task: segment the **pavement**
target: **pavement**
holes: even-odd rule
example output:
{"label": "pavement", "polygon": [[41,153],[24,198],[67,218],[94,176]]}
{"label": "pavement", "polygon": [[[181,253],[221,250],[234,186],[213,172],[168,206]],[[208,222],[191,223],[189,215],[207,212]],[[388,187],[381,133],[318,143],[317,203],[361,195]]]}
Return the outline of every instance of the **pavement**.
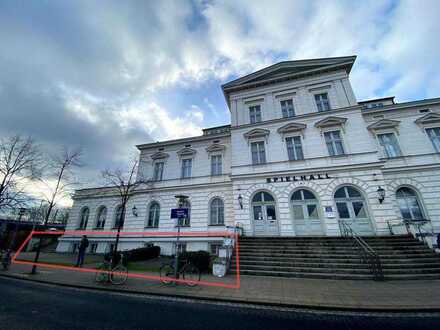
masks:
{"label": "pavement", "polygon": [[[130,293],[181,297],[206,300],[304,308],[339,310],[390,311],[417,311],[436,312],[440,311],[440,280],[388,281],[383,282],[355,280],[327,280],[246,276],[240,276],[240,287],[236,289],[221,287],[199,285],[195,287],[189,287],[183,284],[175,286],[162,285],[160,281],[134,278],[129,278],[125,284],[120,286],[98,284],[94,280],[94,273],[84,273],[72,270],[67,270],[39,267],[36,275],[30,275],[31,266],[12,264],[9,271],[0,271],[0,276],[5,276],[47,283],[83,288]],[[235,276],[229,275],[221,279],[216,278],[211,275],[204,275],[202,279],[207,282],[221,282],[229,285],[234,284],[236,280]],[[84,267],[94,267],[89,264]]]}
{"label": "pavement", "polygon": [[118,329],[178,329],[182,330],[191,329],[229,330],[266,329],[330,329],[335,330],[344,329],[371,330],[375,329],[400,330],[437,329],[440,325],[440,313],[378,313],[338,312],[301,310],[230,303],[207,303],[189,299],[156,297],[64,287],[14,279],[0,278],[0,328],[10,330],[39,329],[61,329],[65,330],[76,329],[103,329],[107,330]]}

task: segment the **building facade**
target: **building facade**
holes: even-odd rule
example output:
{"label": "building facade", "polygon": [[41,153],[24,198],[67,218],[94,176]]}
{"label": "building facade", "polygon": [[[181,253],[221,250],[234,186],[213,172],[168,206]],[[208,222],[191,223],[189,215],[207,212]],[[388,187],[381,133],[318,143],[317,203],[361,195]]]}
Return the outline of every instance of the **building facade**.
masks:
{"label": "building facade", "polygon": [[[183,194],[188,195],[189,217],[181,231],[219,231],[237,225],[243,228],[243,234],[250,236],[337,236],[341,234],[339,221],[346,221],[360,235],[388,235],[403,220],[428,219],[430,228],[436,233],[440,232],[440,106],[440,98],[401,103],[396,103],[393,97],[358,102],[350,84],[349,76],[356,56],[281,62],[223,85],[222,89],[231,114],[231,125],[204,129],[202,136],[138,145],[140,152],[139,175],[152,179],[152,184],[139,187],[128,203],[123,230],[133,232],[175,231],[175,220],[170,219],[170,210],[178,205],[174,195]],[[119,209],[117,197],[110,192],[102,194],[102,188],[80,190],[76,192],[67,230],[114,230]],[[161,245],[164,254],[173,253],[171,239],[140,236],[121,239],[121,249],[135,248],[149,242]],[[215,250],[220,242],[215,238],[202,237],[183,240],[187,250]],[[92,235],[91,251],[104,252],[111,247],[115,237]],[[79,237],[64,236],[58,247],[58,251],[72,251]],[[134,205],[138,211],[136,216],[130,211]]]}

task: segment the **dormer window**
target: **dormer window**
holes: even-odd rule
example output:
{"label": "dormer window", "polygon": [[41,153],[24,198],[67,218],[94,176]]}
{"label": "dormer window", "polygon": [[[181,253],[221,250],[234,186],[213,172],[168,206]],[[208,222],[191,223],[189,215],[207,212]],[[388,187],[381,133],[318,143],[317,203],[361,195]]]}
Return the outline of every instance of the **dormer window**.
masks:
{"label": "dormer window", "polygon": [[286,99],[288,100],[284,100],[280,101],[281,108],[282,112],[283,118],[288,118],[293,117],[295,116],[295,112],[294,108],[293,101],[292,99]]}
{"label": "dormer window", "polygon": [[262,121],[261,110],[261,106],[259,105],[253,105],[255,106],[250,106],[249,109],[250,123],[252,124],[257,123]]}
{"label": "dormer window", "polygon": [[315,94],[314,96],[318,112],[321,112],[331,110],[331,109],[328,97],[328,93],[321,93],[319,94]]}

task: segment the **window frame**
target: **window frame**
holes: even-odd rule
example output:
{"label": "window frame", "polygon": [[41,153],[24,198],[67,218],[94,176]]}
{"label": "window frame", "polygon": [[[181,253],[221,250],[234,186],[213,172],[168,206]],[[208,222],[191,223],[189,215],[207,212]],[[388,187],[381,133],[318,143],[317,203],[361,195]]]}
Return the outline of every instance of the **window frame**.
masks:
{"label": "window frame", "polygon": [[[322,132],[323,139],[327,150],[328,156],[333,157],[337,157],[346,156],[348,150],[344,141],[343,130],[338,128],[332,128],[326,130]],[[331,154],[328,142],[326,138],[326,134],[330,134],[335,132],[338,132],[341,145],[342,149],[342,153],[338,154]],[[334,151],[337,150],[336,146],[335,141],[333,138],[330,142]]]}
{"label": "window frame", "polygon": [[425,126],[424,128],[425,132],[433,147],[436,153],[440,153],[440,135],[436,136],[437,140],[438,138],[438,143],[439,145],[437,147],[431,136],[428,132],[428,130],[433,130],[438,129],[440,134],[440,125],[436,125],[434,126]]}
{"label": "window frame", "polygon": [[[215,153],[210,155],[211,176],[218,176],[223,174],[223,154],[219,153]],[[214,167],[214,162],[214,158],[219,158],[220,160],[220,162],[215,163],[215,164],[217,167]],[[214,168],[215,168],[219,171],[216,173],[215,173]]]}
{"label": "window frame", "polygon": [[[376,140],[379,147],[381,151],[382,158],[392,159],[395,158],[401,157],[404,155],[403,152],[402,147],[401,149],[399,138],[398,140],[398,135],[395,130],[381,130],[376,132],[375,131]],[[397,156],[389,156],[384,146],[383,146],[379,137],[381,135],[388,135],[386,134],[391,134],[394,136],[397,146],[399,153]]]}
{"label": "window frame", "polygon": [[[100,230],[104,229],[106,221],[107,221],[108,210],[106,206],[102,205],[98,207],[97,212],[96,219],[94,227],[95,230]],[[105,217],[102,225],[100,225],[100,220],[102,212],[104,212],[105,209]]]}
{"label": "window frame", "polygon": [[[284,136],[284,142],[286,146],[287,157],[289,161],[301,161],[305,159],[304,153],[303,140],[303,136],[300,134],[296,134],[294,135],[288,135]],[[299,144],[297,144],[293,142],[293,150],[295,158],[294,156],[293,160],[290,156],[289,150],[289,146],[288,139],[292,139],[292,141],[296,138],[300,139],[299,140]],[[301,147],[302,158],[298,158],[297,155],[296,145],[297,146],[299,145],[300,149]]]}
{"label": "window frame", "polygon": [[[79,221],[77,229],[81,230],[85,230],[87,228],[89,219],[90,217],[90,208],[87,206],[83,206],[85,207],[82,207],[80,212]],[[83,215],[87,210],[87,219],[86,219],[83,224]]]}
{"label": "window frame", "polygon": [[[317,112],[325,112],[333,110],[330,102],[330,94],[328,90],[325,91],[317,91],[313,93],[313,97],[315,106],[317,110]],[[322,95],[326,95],[327,101],[326,99],[327,106],[328,104],[328,109],[324,109],[322,104],[323,104],[322,98],[321,96],[320,100],[317,100],[317,97]],[[320,109],[320,105],[322,109],[321,111]],[[318,104],[319,101],[319,105]]]}
{"label": "window frame", "polygon": [[[280,107],[281,111],[282,118],[286,119],[288,118],[292,118],[296,116],[296,112],[295,105],[293,98],[284,98],[279,100]],[[292,108],[293,115],[289,115],[289,109],[286,110],[286,117],[285,115],[283,106],[283,102],[289,102],[290,100]]]}
{"label": "window frame", "polygon": [[[187,179],[192,177],[193,159],[195,158],[191,157],[185,157],[181,159],[181,179]],[[184,165],[186,161],[188,161],[190,162],[190,166],[188,167],[184,167]],[[189,168],[189,174],[187,175],[186,176],[185,168]]]}
{"label": "window frame", "polygon": [[[212,226],[224,226],[225,224],[225,211],[224,202],[222,198],[217,196],[213,198],[212,198],[209,203],[209,225]],[[218,205],[214,206],[216,207],[215,221],[213,221],[213,203],[217,201],[221,201],[221,205]],[[220,215],[220,209],[221,211],[221,218]],[[219,221],[222,220],[221,222]]]}
{"label": "window frame", "polygon": [[[158,201],[151,201],[149,204],[148,208],[147,217],[147,222],[145,226],[145,228],[159,228],[160,221],[161,207]],[[151,219],[151,216],[152,211],[153,207],[158,208],[158,210],[155,210],[154,216],[155,217]],[[151,224],[150,225],[150,220],[151,220]]]}
{"label": "window frame", "polygon": [[248,107],[249,118],[249,122],[250,124],[254,124],[259,123],[263,121],[262,110],[262,105],[260,104],[249,104]]}
{"label": "window frame", "polygon": [[[163,177],[165,165],[165,161],[161,159],[153,162],[153,180],[154,182],[158,182],[163,181]],[[162,167],[160,172],[160,176],[158,179],[157,175],[156,168],[158,164],[162,164]]]}
{"label": "window frame", "polygon": [[[249,142],[251,158],[251,164],[254,165],[262,165],[267,164],[266,144],[266,141],[264,140],[255,140]],[[257,154],[258,162],[254,162],[253,151],[252,149],[253,145],[261,145],[263,146],[263,150],[261,151],[257,146]],[[261,161],[261,155],[263,151],[264,157],[264,161]]]}

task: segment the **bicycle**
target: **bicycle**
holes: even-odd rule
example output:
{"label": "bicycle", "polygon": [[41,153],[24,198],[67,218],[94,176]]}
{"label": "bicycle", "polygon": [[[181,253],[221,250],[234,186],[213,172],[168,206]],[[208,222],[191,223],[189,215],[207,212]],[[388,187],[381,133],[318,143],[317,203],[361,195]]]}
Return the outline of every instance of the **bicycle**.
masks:
{"label": "bicycle", "polygon": [[128,275],[128,270],[123,264],[124,254],[119,254],[120,257],[118,262],[115,267],[112,268],[113,261],[111,257],[109,258],[104,257],[104,262],[100,264],[97,268],[97,272],[95,274],[95,281],[98,283],[110,283],[116,285],[121,285],[125,283],[127,279]]}
{"label": "bicycle", "polygon": [[[201,273],[199,269],[194,264],[187,260],[182,261],[183,265],[178,267],[177,278],[179,278],[179,275],[182,275],[183,279],[189,281],[184,283],[191,287],[197,286],[201,278]],[[160,269],[160,273],[161,283],[166,284],[175,284],[176,282],[169,278],[174,278],[175,272],[174,261],[170,262],[172,263],[162,265]]]}
{"label": "bicycle", "polygon": [[9,269],[11,262],[11,250],[7,250],[3,251],[0,251],[0,257],[3,269],[5,271]]}

